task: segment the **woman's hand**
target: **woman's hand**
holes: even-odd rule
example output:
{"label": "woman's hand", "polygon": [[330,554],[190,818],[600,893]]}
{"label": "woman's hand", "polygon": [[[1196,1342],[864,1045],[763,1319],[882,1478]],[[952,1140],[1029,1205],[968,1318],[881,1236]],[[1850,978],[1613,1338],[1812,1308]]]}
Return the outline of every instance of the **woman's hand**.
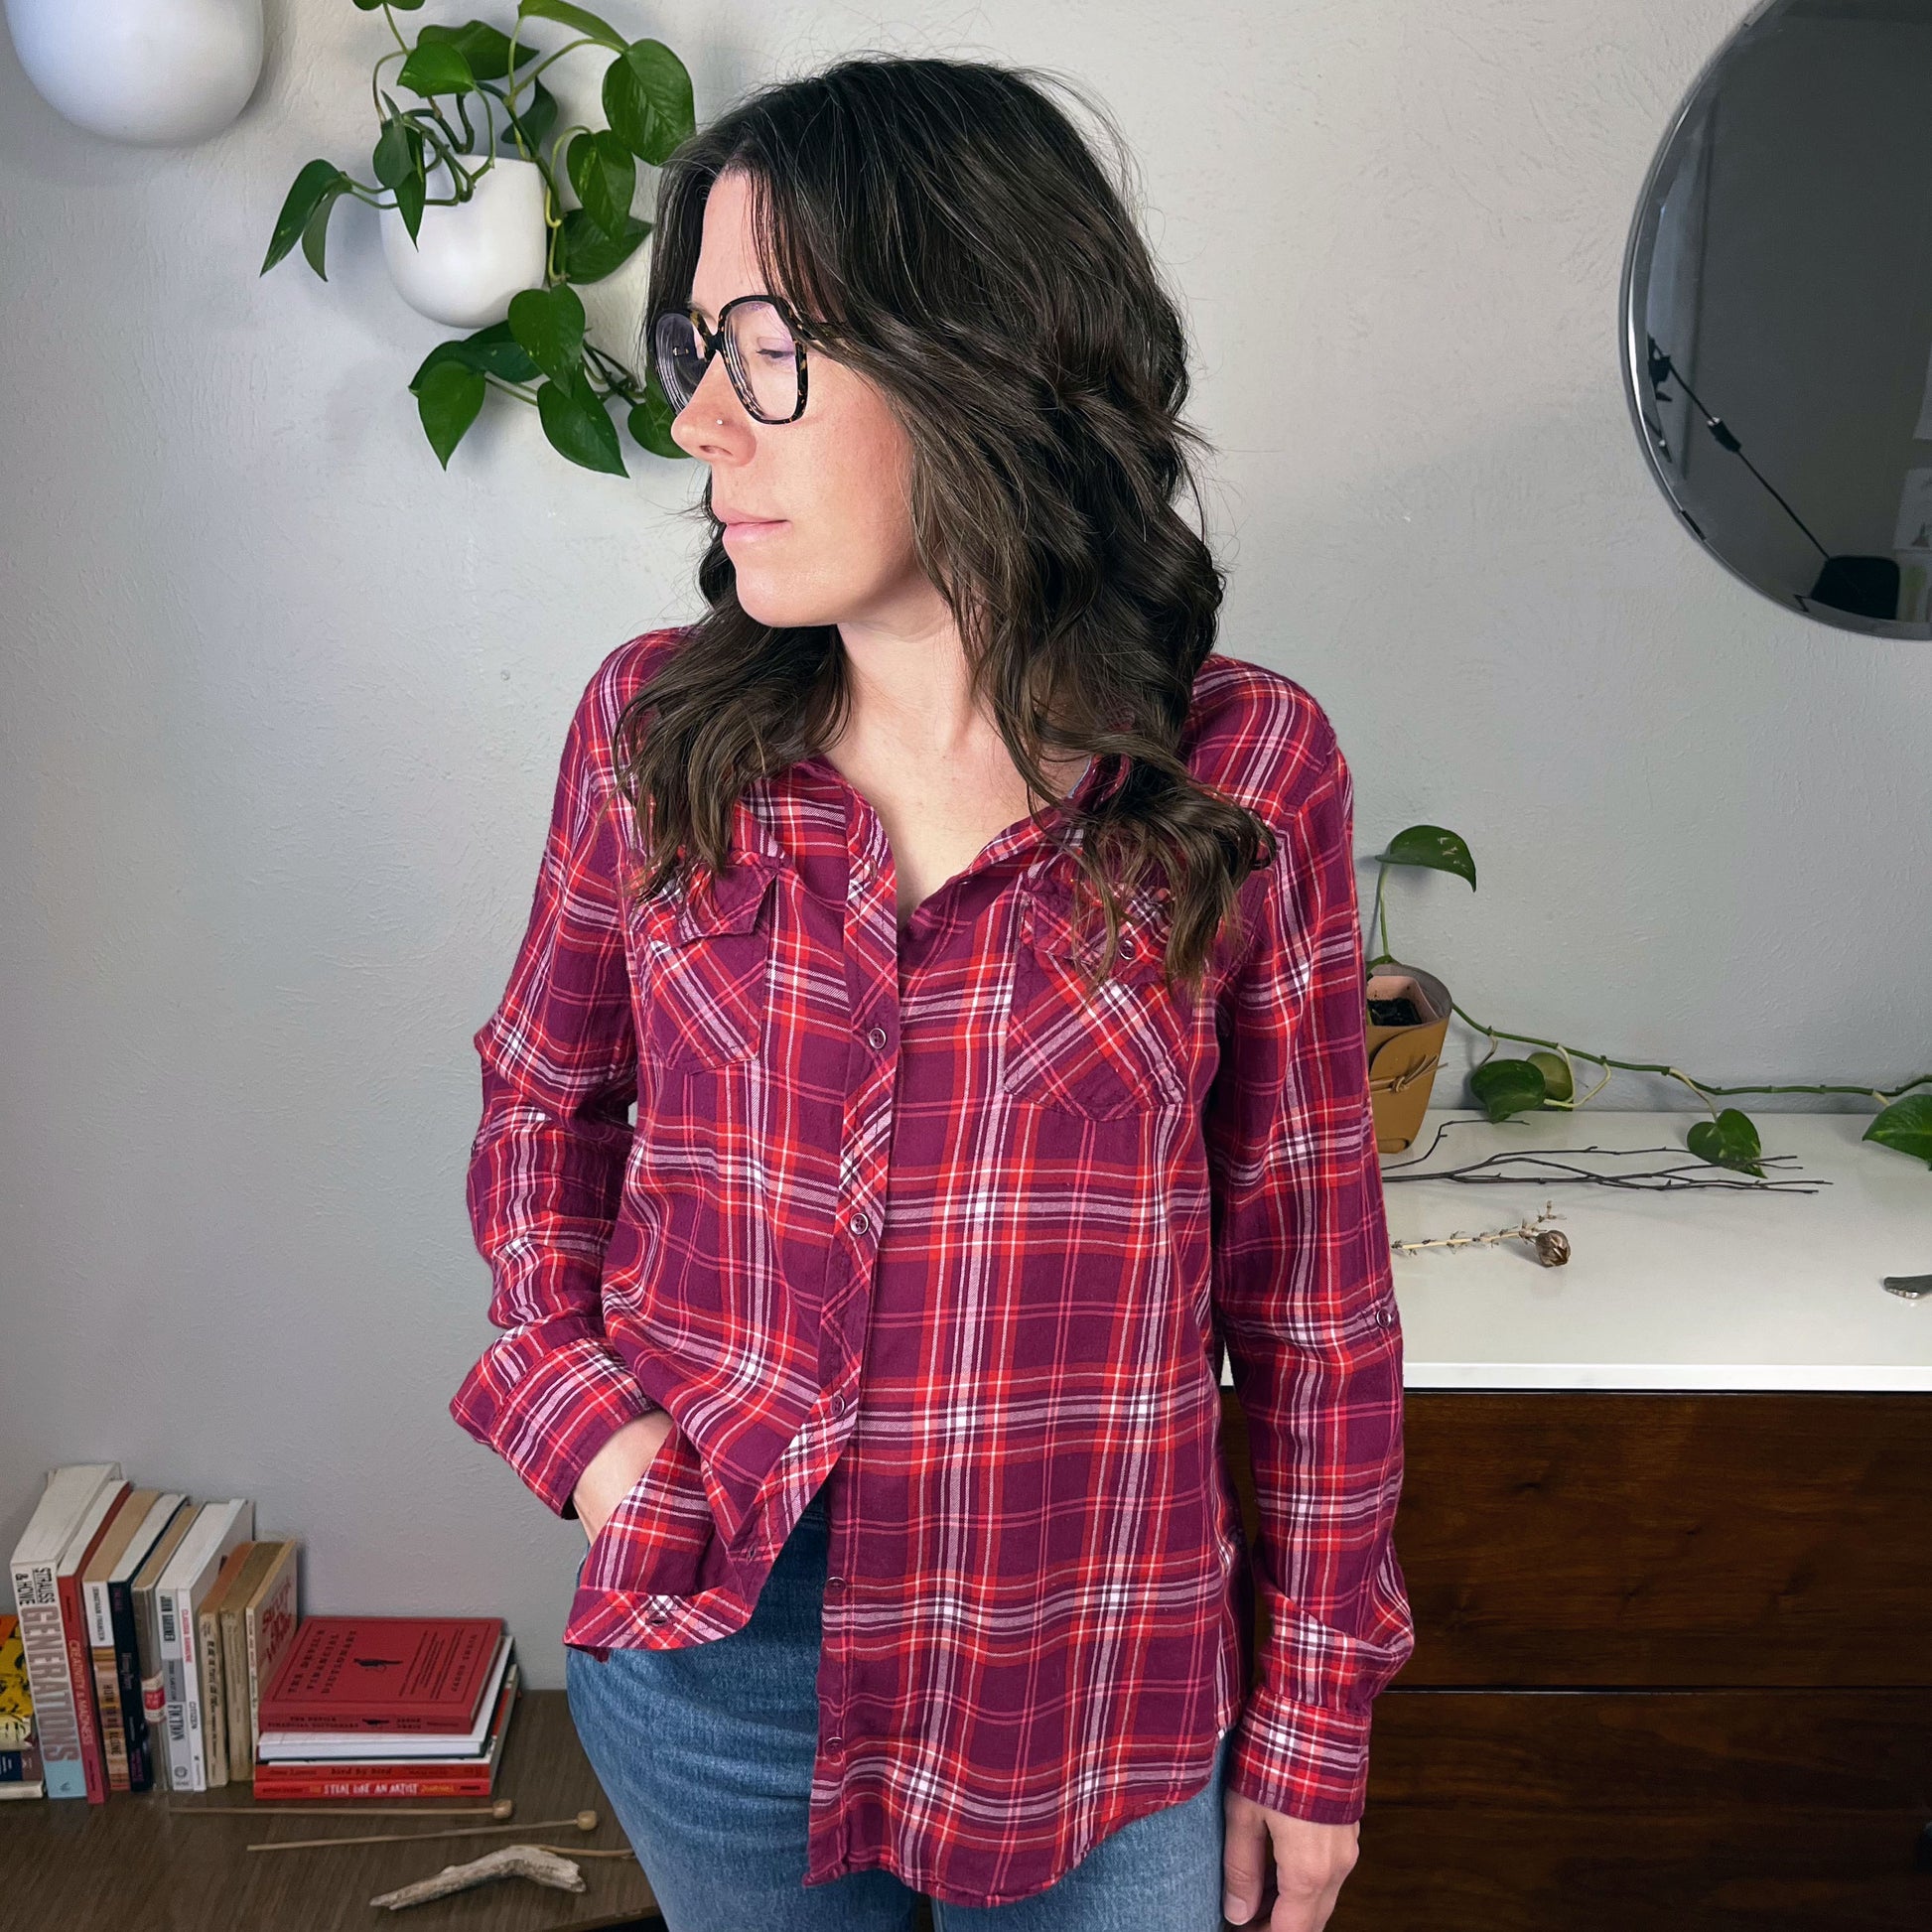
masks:
{"label": "woman's hand", "polygon": [[618,1505],[650,1465],[672,1429],[670,1417],[660,1409],[625,1423],[604,1444],[585,1468],[573,1492],[573,1500],[589,1540],[594,1540]]}
{"label": "woman's hand", "polygon": [[[1341,1883],[1358,1859],[1359,1823],[1326,1826],[1266,1808],[1230,1790],[1224,1795],[1224,1919],[1237,1926],[1265,1926],[1268,1932],[1320,1932],[1334,1908]],[[1264,1921],[1253,1916],[1270,1901],[1268,1879],[1273,1879],[1272,1910]]]}

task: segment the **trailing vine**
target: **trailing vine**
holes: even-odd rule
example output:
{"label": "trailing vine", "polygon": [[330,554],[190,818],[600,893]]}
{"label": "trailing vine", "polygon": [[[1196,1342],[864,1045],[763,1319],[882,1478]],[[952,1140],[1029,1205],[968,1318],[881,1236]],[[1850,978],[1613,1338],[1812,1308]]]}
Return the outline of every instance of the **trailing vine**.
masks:
{"label": "trailing vine", "polygon": [[[546,439],[562,456],[592,471],[627,475],[609,404],[623,404],[625,426],[640,449],[673,460],[687,454],[669,438],[673,411],[649,369],[640,375],[589,339],[579,287],[602,280],[628,260],[652,228],[632,211],[639,163],[659,167],[696,126],[689,73],[672,50],[652,38],[627,41],[601,17],[566,0],[520,0],[510,33],[483,22],[423,26],[411,45],[395,15],[420,10],[424,0],[353,0],[361,12],[382,12],[395,44],[373,64],[369,89],[379,125],[367,184],[324,158],[306,164],[285,196],[260,273],[266,273],[299,246],[314,273],[325,281],[329,218],[345,198],[398,212],[414,242],[427,207],[466,204],[497,159],[500,138],[543,176],[547,250],[542,284],[512,296],[506,320],[435,346],[409,381],[425,434],[444,468],[492,388],[536,407]],[[556,61],[587,47],[612,54],[602,84],[605,127],[557,126],[558,102],[540,77]],[[533,19],[562,25],[576,36],[548,52],[521,43],[524,26]],[[567,207],[559,191],[559,163],[578,203]],[[394,93],[384,83],[384,69],[395,63]],[[432,193],[432,174],[449,186],[449,194]],[[399,103],[396,92],[414,95],[421,105]]]}
{"label": "trailing vine", "polygon": [[[1490,1042],[1488,1050],[1469,1075],[1470,1092],[1493,1123],[1530,1110],[1580,1110],[1607,1084],[1612,1069],[1661,1075],[1685,1085],[1710,1111],[1713,1118],[1695,1123],[1685,1137],[1690,1152],[1707,1163],[1762,1177],[1762,1145],[1755,1123],[1739,1108],[1718,1106],[1715,1096],[1766,1093],[1861,1094],[1876,1100],[1881,1108],[1862,1137],[1932,1165],[1932,1071],[1915,1076],[1888,1090],[1835,1083],[1725,1086],[1702,1080],[1676,1064],[1618,1059],[1555,1039],[1507,1031],[1477,1020],[1451,1001],[1451,1012]],[[1365,967],[1401,963],[1390,950],[1384,885],[1389,865],[1411,866],[1450,873],[1476,886],[1475,863],[1465,840],[1448,828],[1420,823],[1398,833],[1380,855],[1370,934],[1379,928],[1382,951],[1365,961]],[[1602,1076],[1579,1096],[1576,1059],[1603,1068]],[[1519,1041],[1542,1049],[1520,1058],[1495,1057],[1499,1040]]]}

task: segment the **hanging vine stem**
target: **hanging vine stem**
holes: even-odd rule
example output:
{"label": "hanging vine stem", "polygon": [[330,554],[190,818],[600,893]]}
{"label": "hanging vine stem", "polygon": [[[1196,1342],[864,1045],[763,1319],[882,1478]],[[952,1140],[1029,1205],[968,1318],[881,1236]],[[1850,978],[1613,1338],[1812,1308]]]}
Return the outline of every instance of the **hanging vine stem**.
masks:
{"label": "hanging vine stem", "polygon": [[[1919,1087],[1932,1085],[1932,1073],[1918,1075],[1887,1091],[1856,1083],[1723,1085],[1701,1081],[1685,1070],[1668,1063],[1637,1062],[1604,1056],[1580,1047],[1573,1048],[1558,1040],[1494,1028],[1476,1020],[1451,1000],[1451,1011],[1490,1041],[1490,1052],[1483,1054],[1484,1062],[1493,1055],[1497,1040],[1505,1039],[1548,1048],[1561,1054],[1569,1066],[1573,1055],[1608,1069],[1652,1073],[1681,1082],[1709,1106],[1709,1096],[1768,1093],[1855,1094],[1872,1098],[1882,1106]],[[1546,1099],[1545,1105],[1553,1109],[1574,1109],[1583,1106],[1609,1079],[1608,1071],[1582,1099]]]}
{"label": "hanging vine stem", "polygon": [[585,345],[585,356],[595,364],[608,385],[605,393],[618,395],[626,402],[637,403],[643,399],[643,389],[630,369],[587,339]]}
{"label": "hanging vine stem", "polygon": [[[372,153],[373,183],[320,157],[303,166],[283,199],[260,270],[264,275],[299,246],[312,271],[325,281],[330,214],[339,203],[354,202],[399,215],[416,245],[424,209],[468,204],[499,157],[498,105],[505,109],[500,158],[518,157],[538,172],[542,228],[534,232],[536,209],[509,208],[504,218],[527,221],[529,287],[511,292],[506,316],[430,350],[409,383],[428,443],[445,468],[491,389],[533,406],[549,444],[572,463],[601,474],[626,476],[618,428],[650,456],[686,457],[669,431],[673,415],[646,355],[641,373],[590,340],[580,287],[603,280],[630,258],[652,227],[632,212],[638,166],[661,167],[696,127],[690,72],[670,48],[650,37],[628,38],[584,6],[555,0],[518,0],[507,32],[484,20],[424,29],[413,45],[397,16],[418,0],[357,0],[365,11],[381,13],[391,43],[372,62],[368,86],[379,129]],[[559,61],[588,48],[615,56],[601,86],[608,127],[579,121],[555,131],[559,104],[542,78]],[[526,17],[564,26],[568,37],[551,51],[520,40]],[[483,96],[482,126],[470,110],[471,94]],[[613,401],[627,411],[621,426],[612,422]]]}
{"label": "hanging vine stem", "polygon": [[522,21],[520,12],[512,23],[508,36],[509,49],[506,105],[514,116],[517,94],[524,79],[534,82],[542,72],[565,55],[581,47],[604,45],[595,36],[584,36],[566,43],[543,58],[524,75],[518,76],[516,51]]}
{"label": "hanging vine stem", "polygon": [[[1561,1056],[1571,1076],[1572,1098],[1546,1095],[1541,1105],[1552,1110],[1576,1110],[1586,1105],[1609,1081],[1611,1069],[1654,1074],[1682,1083],[1716,1117],[1722,1110],[1713,1104],[1713,1096],[1759,1094],[1856,1094],[1875,1100],[1881,1108],[1920,1088],[1932,1087],[1932,1070],[1912,1077],[1889,1090],[1859,1083],[1790,1083],[1724,1085],[1700,1079],[1675,1064],[1620,1059],[1567,1044],[1561,1040],[1498,1028],[1476,1019],[1451,999],[1449,1011],[1490,1043],[1478,1067],[1494,1056],[1498,1042],[1505,1039],[1551,1050]],[[1389,864],[1385,857],[1378,865],[1375,897],[1370,920],[1371,935],[1379,929],[1382,951],[1364,962],[1366,967],[1400,963],[1391,947],[1384,888]],[[1587,1091],[1577,1097],[1576,1057],[1600,1066],[1605,1072]]]}
{"label": "hanging vine stem", "polygon": [[486,384],[535,406],[537,398],[533,389],[496,374],[492,371],[483,371]]}

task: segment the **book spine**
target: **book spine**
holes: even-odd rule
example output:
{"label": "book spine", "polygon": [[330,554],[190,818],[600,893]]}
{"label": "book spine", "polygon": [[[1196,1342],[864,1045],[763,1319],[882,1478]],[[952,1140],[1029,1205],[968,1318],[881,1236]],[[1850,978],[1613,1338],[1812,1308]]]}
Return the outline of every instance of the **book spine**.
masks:
{"label": "book spine", "polygon": [[131,1578],[108,1583],[109,1616],[122,1718],[123,1747],[127,1763],[130,1791],[140,1792],[152,1788],[152,1764],[142,1687]]}
{"label": "book spine", "polygon": [[374,1776],[340,1776],[316,1773],[266,1775],[258,1768],[253,1781],[253,1796],[259,1800],[360,1798],[374,1799],[488,1796],[493,1785],[490,1772],[483,1770],[455,1775],[425,1776],[409,1773]]}
{"label": "book spine", "polygon": [[202,1791],[207,1789],[206,1761],[203,1746],[205,1721],[201,1693],[197,1615],[189,1587],[177,1590],[177,1617],[183,1654],[183,1681],[188,1778],[187,1790]]}
{"label": "book spine", "polygon": [[169,1789],[180,1793],[194,1790],[192,1760],[188,1747],[186,1678],[182,1646],[182,1623],[175,1589],[157,1587],[156,1600],[161,1632],[162,1675],[164,1680],[164,1713]]}
{"label": "book spine", "polygon": [[166,1734],[166,1686],[162,1663],[156,1587],[152,1585],[134,1592],[140,1695],[145,1725],[146,1745],[152,1788],[166,1790],[169,1786]]}
{"label": "book spine", "polygon": [[130,1784],[115,1659],[111,1649],[90,1648],[90,1665],[94,1693],[100,1721],[104,1761],[109,1792],[129,1791]]}
{"label": "book spine", "polygon": [[261,1694],[274,1682],[274,1674],[286,1656],[299,1623],[299,1555],[293,1552],[266,1596],[245,1610],[249,1715],[251,1756],[258,1750]]}
{"label": "book spine", "polygon": [[443,1734],[466,1729],[475,1717],[475,1708],[460,1713],[453,1708],[439,1715],[400,1713],[364,1702],[336,1712],[290,1717],[283,1709],[262,1714],[262,1728],[286,1733],[327,1734],[344,1731],[363,1724],[379,1725],[384,1733]]}
{"label": "book spine", "polygon": [[49,1798],[82,1798],[86,1793],[80,1750],[77,1714],[69,1677],[68,1654],[63,1632],[54,1565],[50,1562],[12,1565],[12,1579]]}
{"label": "book spine", "polygon": [[42,1756],[38,1743],[32,1739],[24,1745],[0,1750],[0,1782],[35,1782],[44,1779],[44,1768]]}
{"label": "book spine", "polygon": [[70,1572],[57,1576],[62,1620],[74,1703],[86,1798],[90,1804],[105,1803],[107,1795],[106,1769],[92,1685],[91,1661],[78,1577]]}
{"label": "book spine", "polygon": [[166,1684],[165,1675],[160,1671],[142,1680],[142,1705],[147,1730],[151,1788],[166,1790],[172,1788],[166,1747],[168,1730]]}
{"label": "book spine", "polygon": [[221,1616],[223,1661],[224,1719],[227,1743],[228,1774],[231,1782],[246,1782],[253,1770],[248,1715],[248,1682],[245,1642],[245,1617],[242,1612],[224,1609]]}
{"label": "book spine", "polygon": [[93,1688],[100,1719],[101,1736],[109,1792],[127,1791],[130,1787],[119,1688],[118,1667],[114,1652],[106,1583],[98,1578],[82,1585]]}
{"label": "book spine", "polygon": [[224,1787],[228,1780],[226,1738],[224,1725],[223,1645],[220,1638],[218,1609],[203,1608],[198,1621],[198,1672],[203,1704],[203,1758],[207,1788]]}

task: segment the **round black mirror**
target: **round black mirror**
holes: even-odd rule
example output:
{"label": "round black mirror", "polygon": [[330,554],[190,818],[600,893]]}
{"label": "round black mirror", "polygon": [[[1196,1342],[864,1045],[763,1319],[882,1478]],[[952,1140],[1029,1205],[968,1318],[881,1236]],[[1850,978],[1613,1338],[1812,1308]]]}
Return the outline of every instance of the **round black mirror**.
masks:
{"label": "round black mirror", "polygon": [[1621,294],[1626,387],[1639,435],[1663,491],[1697,539],[1736,575],[1778,603],[1847,629],[1924,640],[1932,628],[1932,0],[1770,0],[1753,11],[1701,76],[1662,144],[1641,196],[1625,261]]}

